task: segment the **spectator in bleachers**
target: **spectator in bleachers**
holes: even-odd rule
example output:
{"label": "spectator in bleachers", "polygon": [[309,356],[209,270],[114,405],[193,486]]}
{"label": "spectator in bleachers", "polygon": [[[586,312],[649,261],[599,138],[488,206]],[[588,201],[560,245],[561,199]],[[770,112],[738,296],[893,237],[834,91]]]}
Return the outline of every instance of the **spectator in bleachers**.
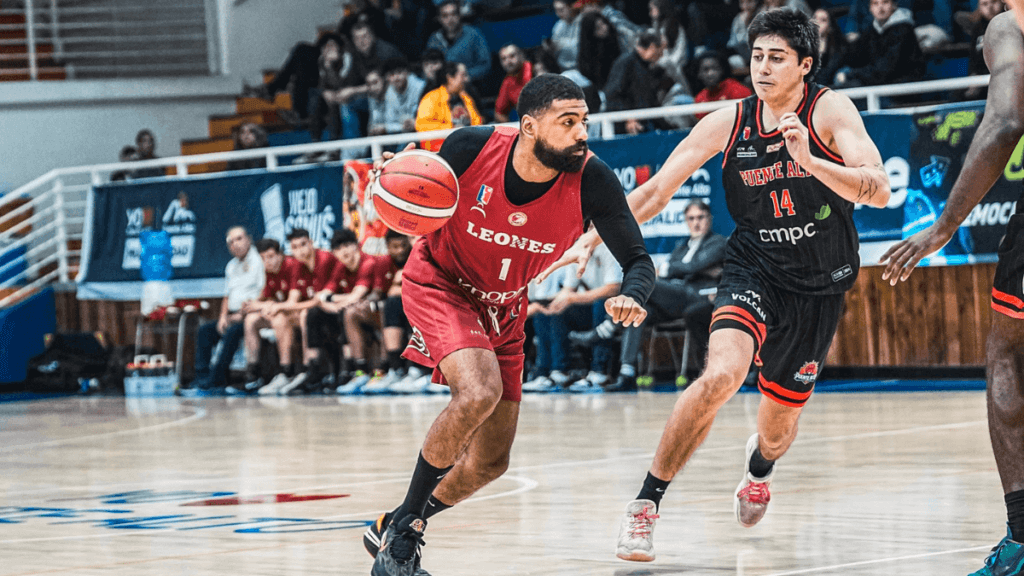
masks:
{"label": "spectator in bleachers", "polygon": [[847,48],[846,38],[839,29],[830,12],[824,9],[817,9],[814,14],[814,18],[817,24],[819,33],[820,67],[815,80],[821,84],[831,86],[836,74],[845,61]]}
{"label": "spectator in bleachers", "polygon": [[387,6],[384,11],[392,34],[391,41],[401,50],[405,57],[411,61],[419,59],[431,31],[431,27],[436,21],[436,7],[433,0],[385,0]]}
{"label": "spectator in bleachers", "polygon": [[[136,161],[137,150],[134,146],[126,145],[120,151],[118,155],[119,162],[125,163]],[[110,177],[111,182],[130,180],[131,172],[127,170],[118,170],[120,171],[113,172]]]}
{"label": "spectator in bleachers", "polygon": [[[353,378],[340,386],[337,391],[341,394],[349,394],[361,392],[384,392],[392,385],[404,379],[402,353],[408,342],[409,325],[402,306],[401,295],[402,271],[412,249],[410,237],[389,229],[386,239],[388,255],[377,268],[377,275],[372,294],[363,302],[350,306],[346,311],[344,320],[346,336],[352,355]],[[381,330],[383,349],[386,355],[386,360],[381,368],[371,373],[366,344],[366,329]]]}
{"label": "spectator in bleachers", "polygon": [[[416,121],[416,131],[423,132],[482,124],[483,120],[476,108],[475,102],[465,89],[469,79],[465,64],[455,62],[446,62],[443,73],[446,80],[445,85],[425,94],[419,104]],[[439,150],[441,140],[423,142],[423,148],[429,150]]]}
{"label": "spectator in bleachers", "polygon": [[446,60],[443,51],[436,49],[427,49],[422,56],[420,66],[421,70],[419,76],[426,82],[423,91],[424,94],[444,85],[443,71]]}
{"label": "spectator in bleachers", "polygon": [[284,64],[269,83],[259,85],[254,88],[244,85],[243,96],[253,96],[272,101],[277,94],[289,88],[292,99],[292,110],[296,116],[289,118],[282,118],[289,122],[306,121],[316,108],[317,90],[320,79],[319,61],[325,43],[332,39],[328,34],[320,37],[315,45],[305,42],[300,42],[294,46]]}
{"label": "spectator in bleachers", "polygon": [[387,13],[370,0],[343,0],[343,16],[338,25],[337,33],[348,40],[354,41],[353,30],[359,24],[368,24],[372,29],[374,36],[390,42],[393,37],[389,27]]}
{"label": "spectator in bleachers", "polygon": [[[723,54],[713,51],[706,51],[697,58],[698,79],[703,87],[694,98],[694,103],[702,103],[746,98],[753,93],[749,88],[729,75],[731,69],[728,60]],[[698,120],[704,117],[707,113],[695,114]]]}
{"label": "spectator in bleachers", "polygon": [[287,301],[290,291],[290,281],[300,264],[293,258],[284,254],[280,244],[274,239],[264,238],[256,243],[256,249],[262,260],[264,272],[264,280],[263,289],[258,301],[249,303],[242,308],[245,314],[244,325],[244,337],[247,362],[246,383],[243,390],[229,388],[228,393],[246,393],[253,392],[265,384],[260,375],[259,364],[259,352],[262,341],[260,331],[266,328],[272,328],[275,334],[279,360],[290,360],[294,336],[293,325],[289,323],[287,315],[274,313],[277,307]]}
{"label": "spectator in bleachers", "polygon": [[649,13],[652,23],[652,29],[661,35],[664,47],[664,53],[657,63],[668,75],[674,82],[684,87],[686,94],[691,94],[688,83],[684,73],[684,68],[688,60],[689,49],[684,28],[678,18],[675,5],[671,0],[649,0]]}
{"label": "spectator in bleachers", "polygon": [[[315,248],[307,230],[295,227],[286,236],[294,259],[298,264],[292,267],[288,280],[288,298],[283,302],[271,304],[265,312],[270,318],[278,340],[282,372],[258,392],[262,395],[287,394],[303,382],[295,380],[301,366],[292,355],[291,347],[295,328],[301,328],[301,312],[320,303],[322,297],[333,293],[329,286],[336,267],[340,265],[334,254]],[[283,335],[286,345],[280,343]]]}
{"label": "spectator in bleachers", "polygon": [[[254,123],[247,122],[238,126],[233,132],[234,150],[249,150],[267,147],[269,145],[267,133],[262,127]],[[241,159],[227,161],[227,171],[255,169],[266,168],[266,159],[262,157],[257,158]]]}
{"label": "spectator in bleachers", "polygon": [[506,75],[501,85],[495,105],[495,122],[509,122],[511,113],[515,110],[522,88],[533,78],[532,64],[526,60],[523,51],[514,44],[508,44],[499,50],[499,58]]}
{"label": "spectator in bleachers", "polygon": [[[365,97],[368,89],[365,83],[366,71],[362,68],[358,57],[344,39],[336,34],[324,34],[327,39],[323,46],[320,61],[320,94],[316,109],[310,120],[310,134],[312,142],[321,142],[326,127],[329,140],[358,138],[363,135],[360,126],[359,111],[369,108]],[[314,153],[301,157],[299,163],[321,161],[326,159],[324,155]]]}
{"label": "spectator in bleachers", "polygon": [[[135,139],[136,147],[137,151],[135,160],[140,161],[151,160],[159,158],[155,155],[156,141],[153,132],[148,129],[143,129],[138,132]],[[131,172],[131,178],[136,179],[166,176],[165,168],[160,167],[137,169]]]}
{"label": "spectator in bleachers", "polygon": [[[326,352],[336,352],[345,344],[344,317],[346,309],[364,300],[371,292],[380,262],[374,257],[360,251],[355,232],[345,229],[335,231],[331,241],[331,252],[339,262],[328,284],[329,294],[323,294],[316,305],[302,311],[300,322],[302,329],[305,364],[303,372],[290,384],[293,390],[318,391],[321,383],[329,371],[329,362],[323,357]],[[340,375],[339,379],[346,382],[351,377],[345,366],[335,366],[336,370]]]}
{"label": "spectator in bleachers", "polygon": [[553,7],[556,14],[559,19],[555,24],[552,30],[551,37],[545,41],[544,47],[554,55],[560,68],[566,70],[575,68],[578,60],[578,47],[580,32],[580,15],[578,10],[574,8],[572,0],[554,0]]}
{"label": "spectator in bleachers", "polygon": [[[1002,0],[979,0],[975,11],[971,13],[963,12],[957,12],[956,21],[970,37],[970,52],[968,70],[968,75],[983,75],[989,73],[983,54],[984,42],[984,36],[990,21],[996,16],[1004,11],[1006,7]],[[965,93],[965,99],[971,100],[987,98],[987,87],[980,86],[967,89]]]}
{"label": "spectator in bleachers", "polygon": [[385,132],[391,134],[410,132],[416,131],[415,121],[420,99],[423,95],[426,82],[418,77],[410,74],[409,67],[405,59],[401,58],[390,61],[385,64],[384,74],[388,85],[385,96],[384,122]]}
{"label": "spectator in bleachers", "polygon": [[431,36],[426,45],[428,49],[434,48],[442,51],[447,61],[464,64],[470,79],[475,82],[482,80],[491,70],[491,54],[483,34],[476,27],[462,23],[459,0],[446,0],[438,5],[438,18],[441,28]]}
{"label": "spectator in bleachers", "polygon": [[368,88],[367,96],[369,109],[368,136],[378,136],[387,134],[386,119],[386,103],[385,99],[387,91],[387,85],[380,69],[372,69],[366,76],[366,84]]}
{"label": "spectator in bleachers", "polygon": [[764,0],[763,8],[766,10],[785,8],[796,10],[802,12],[809,16],[813,14],[806,0]]}
{"label": "spectator in bleachers", "polygon": [[577,0],[573,6],[585,12],[599,11],[613,26],[617,32],[621,52],[630,52],[644,28],[633,22],[607,0]]}
{"label": "spectator in bleachers", "polygon": [[[659,89],[659,80],[651,68],[662,57],[663,49],[660,35],[650,31],[640,33],[635,48],[620,56],[613,65],[604,89],[608,111],[636,110],[660,106]],[[664,119],[642,120],[630,119],[625,122],[624,131],[628,134],[634,135],[653,129],[673,129]]]}
{"label": "spectator in bleachers", "polygon": [[603,90],[608,80],[612,67],[621,54],[618,39],[618,34],[611,22],[599,12],[593,11],[583,14],[580,18],[579,26],[580,32],[578,42],[579,49],[577,62],[574,67],[594,85],[597,90]]}
{"label": "spectator in bleachers", "polygon": [[[232,360],[243,338],[245,310],[249,304],[260,299],[265,279],[263,264],[259,254],[252,244],[251,238],[244,227],[236,226],[229,229],[226,236],[227,247],[232,257],[225,269],[225,292],[218,319],[200,326],[196,336],[195,362],[196,378],[189,387],[201,390],[224,387],[227,382],[228,370]],[[213,350],[220,341],[222,346],[215,362],[211,367]]]}
{"label": "spectator in bleachers", "polygon": [[[697,347],[697,357],[703,358],[707,345],[713,305],[711,295],[701,295],[700,291],[717,286],[726,254],[727,238],[712,231],[712,218],[709,205],[700,200],[691,200],[684,212],[691,235],[678,242],[663,268],[661,278],[656,280],[654,290],[645,307],[648,312],[648,318],[645,324],[651,326],[679,319],[686,319],[688,330]],[[623,330],[620,373],[616,381],[605,389],[609,391],[636,391],[636,368],[643,328],[631,327]],[[617,328],[610,320],[606,320],[591,331],[570,333],[568,338],[578,345],[592,346],[612,338]]]}
{"label": "spectator in bleachers", "polygon": [[358,65],[365,71],[382,68],[386,61],[402,57],[402,53],[391,43],[380,39],[376,36],[370,24],[364,21],[359,21],[351,28],[351,42],[355,49],[354,54],[358,61]]}
{"label": "spectator in bleachers", "polygon": [[892,84],[919,80],[924,76],[925,60],[915,35],[913,18],[909,10],[897,7],[896,0],[871,0],[870,11],[874,18],[872,25],[862,31],[858,39],[850,46],[845,66],[836,74],[835,83],[836,88]]}
{"label": "spectator in bleachers", "polygon": [[[730,67],[735,68],[749,68],[751,50],[748,44],[748,28],[751,21],[762,9],[762,0],[739,0],[738,5],[740,10],[733,20],[729,38],[726,47],[738,56],[739,61],[734,63],[730,59]],[[740,62],[741,66],[736,66],[736,64]]]}

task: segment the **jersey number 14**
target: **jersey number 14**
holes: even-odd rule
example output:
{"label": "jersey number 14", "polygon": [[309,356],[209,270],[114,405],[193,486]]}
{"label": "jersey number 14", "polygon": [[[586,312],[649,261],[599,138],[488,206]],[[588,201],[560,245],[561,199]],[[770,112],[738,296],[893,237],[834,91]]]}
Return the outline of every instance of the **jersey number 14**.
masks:
{"label": "jersey number 14", "polygon": [[784,216],[781,209],[785,209],[788,216],[794,216],[795,212],[794,205],[791,199],[789,190],[785,188],[782,192],[782,196],[781,203],[775,190],[770,193],[773,204],[775,218],[780,218]]}

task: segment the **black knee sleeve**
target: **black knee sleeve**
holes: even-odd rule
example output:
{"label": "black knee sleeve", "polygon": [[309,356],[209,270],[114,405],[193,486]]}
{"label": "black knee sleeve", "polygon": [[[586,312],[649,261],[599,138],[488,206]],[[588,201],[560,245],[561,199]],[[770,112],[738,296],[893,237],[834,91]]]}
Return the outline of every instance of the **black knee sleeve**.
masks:
{"label": "black knee sleeve", "polygon": [[408,327],[408,321],[406,317],[400,296],[393,296],[387,298],[384,303],[383,314],[383,327],[387,328],[391,327],[404,329]]}

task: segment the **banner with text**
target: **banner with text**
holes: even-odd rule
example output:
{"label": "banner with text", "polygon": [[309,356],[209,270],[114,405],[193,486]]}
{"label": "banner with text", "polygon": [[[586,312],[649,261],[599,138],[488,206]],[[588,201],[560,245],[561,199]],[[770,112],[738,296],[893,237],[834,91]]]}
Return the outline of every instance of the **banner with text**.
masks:
{"label": "banner with text", "polygon": [[118,183],[95,187],[89,194],[82,268],[78,278],[80,299],[134,299],[141,297],[141,232],[145,229],[165,230],[171,237],[173,269],[172,290],[176,297],[204,297],[224,294],[224,267],[230,259],[225,240],[228,227],[243,225],[255,240],[266,237],[277,239],[287,251],[285,236],[294,228],[307,228],[316,247],[328,249],[333,230],[341,224],[343,170],[339,167],[316,167],[204,177],[185,181],[176,179],[138,183]]}

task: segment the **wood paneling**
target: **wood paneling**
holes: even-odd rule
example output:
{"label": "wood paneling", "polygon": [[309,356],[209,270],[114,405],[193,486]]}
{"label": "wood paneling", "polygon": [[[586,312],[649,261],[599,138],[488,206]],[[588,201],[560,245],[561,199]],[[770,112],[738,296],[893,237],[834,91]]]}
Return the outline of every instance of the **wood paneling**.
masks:
{"label": "wood paneling", "polygon": [[985,357],[985,342],[991,319],[990,296],[995,264],[969,266],[929,267],[916,269],[908,280],[893,287],[881,278],[883,267],[863,268],[857,282],[847,295],[845,312],[827,361],[832,366],[983,366]]}

